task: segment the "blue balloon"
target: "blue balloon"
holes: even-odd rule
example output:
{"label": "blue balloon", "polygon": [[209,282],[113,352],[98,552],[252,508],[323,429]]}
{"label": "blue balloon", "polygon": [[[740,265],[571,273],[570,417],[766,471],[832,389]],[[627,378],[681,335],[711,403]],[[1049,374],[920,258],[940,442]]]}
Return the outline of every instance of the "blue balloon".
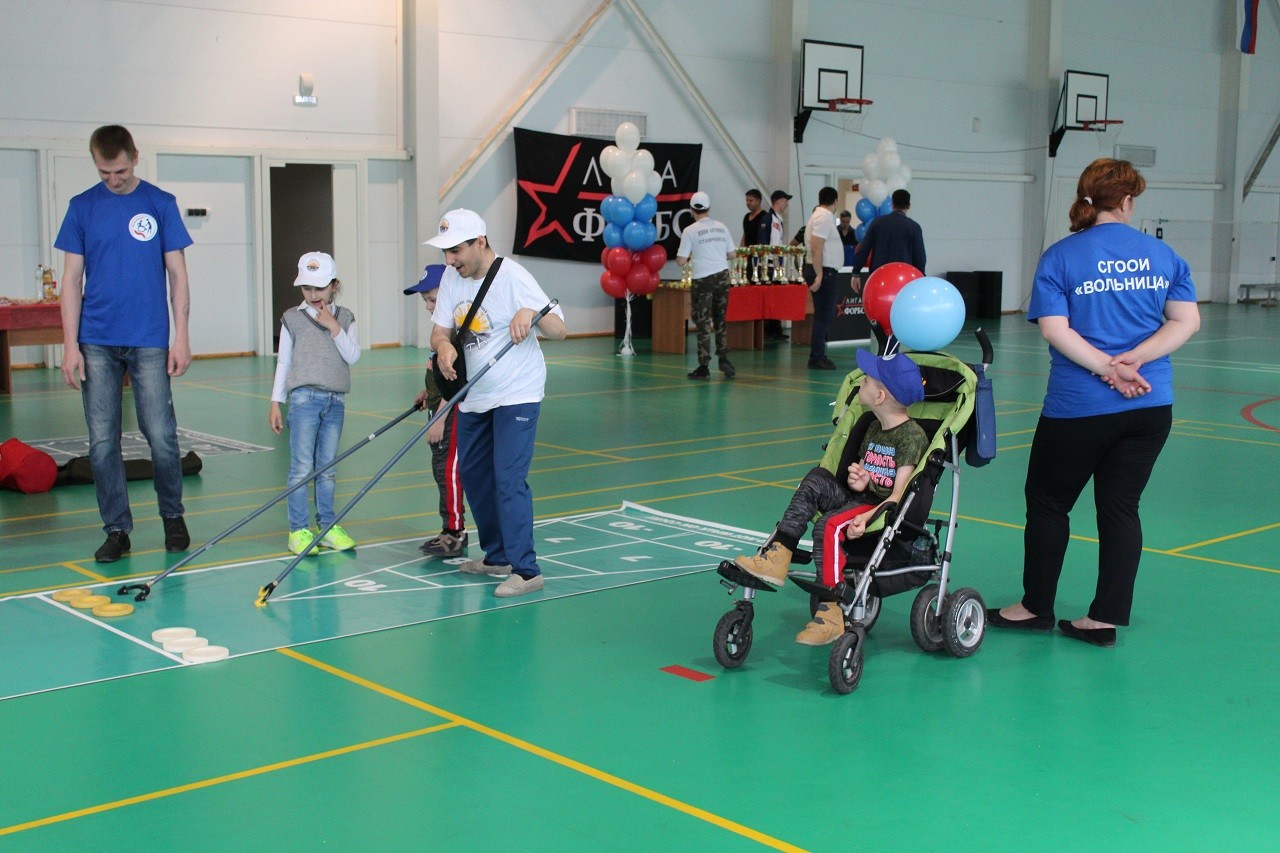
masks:
{"label": "blue balloon", "polygon": [[607,247],[611,248],[623,245],[623,230],[618,226],[612,223],[607,223],[604,228],[602,234],[603,241]]}
{"label": "blue balloon", "polygon": [[862,198],[855,204],[855,212],[860,222],[867,223],[874,219],[877,214],[876,206],[867,198]]}
{"label": "blue balloon", "polygon": [[877,213],[879,215],[885,215],[889,214],[893,211],[892,196],[886,197],[879,207]]}
{"label": "blue balloon", "polygon": [[642,200],[634,205],[633,220],[644,223],[650,222],[656,214],[657,210],[657,203],[653,195],[646,194]]}
{"label": "blue balloon", "polygon": [[959,291],[949,282],[940,278],[927,276],[908,282],[894,299],[890,311],[890,324],[894,334],[902,344],[913,350],[922,351],[938,350],[950,344],[960,332],[965,318],[965,307]]}
{"label": "blue balloon", "polygon": [[644,249],[654,244],[657,238],[657,230],[656,225],[651,222],[642,223],[646,230],[646,242]]}
{"label": "blue balloon", "polygon": [[863,221],[855,229],[855,238],[859,243],[863,241],[869,226],[869,222]]}
{"label": "blue balloon", "polygon": [[[634,205],[625,196],[609,196],[602,202],[601,213],[607,221],[622,228],[633,219]],[[604,206],[608,203],[608,209]]]}
{"label": "blue balloon", "polygon": [[632,251],[640,251],[652,244],[652,240],[644,223],[632,221],[622,230],[623,244]]}

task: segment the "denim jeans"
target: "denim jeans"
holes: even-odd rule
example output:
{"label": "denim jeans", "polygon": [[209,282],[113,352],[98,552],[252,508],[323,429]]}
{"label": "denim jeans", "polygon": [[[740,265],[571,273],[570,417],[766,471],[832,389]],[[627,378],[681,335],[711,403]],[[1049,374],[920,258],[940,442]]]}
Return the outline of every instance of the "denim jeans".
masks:
{"label": "denim jeans", "polygon": [[183,516],[180,454],[176,434],[176,421],[167,369],[168,353],[167,348],[137,348],[80,344],[87,379],[82,383],[82,400],[90,441],[89,453],[99,508],[105,531],[132,532],[133,526],[121,447],[122,417],[122,383],[126,369],[130,377],[138,425],[150,446],[155,490],[160,515],[167,518]]}
{"label": "denim jeans", "polygon": [[[290,436],[291,463],[288,480],[289,487],[306,479],[317,469],[331,462],[336,456],[345,415],[344,394],[304,386],[295,389],[289,394],[287,420]],[[317,523],[322,528],[334,520],[335,467],[319,475],[314,484]],[[307,498],[309,489],[304,488],[291,493],[287,499],[289,529],[293,531],[308,528]]]}

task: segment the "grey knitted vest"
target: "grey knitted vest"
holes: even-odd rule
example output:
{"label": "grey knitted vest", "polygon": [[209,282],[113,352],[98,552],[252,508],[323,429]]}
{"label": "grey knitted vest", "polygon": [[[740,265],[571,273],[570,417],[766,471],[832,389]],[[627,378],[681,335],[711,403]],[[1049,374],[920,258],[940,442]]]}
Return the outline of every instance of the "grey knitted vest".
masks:
{"label": "grey knitted vest", "polygon": [[[286,310],[280,321],[292,338],[292,358],[286,378],[287,393],[298,387],[310,387],[337,393],[350,392],[350,367],[339,353],[330,332],[297,307]],[[345,307],[334,305],[333,312],[341,328],[346,331],[355,320],[353,313]]]}

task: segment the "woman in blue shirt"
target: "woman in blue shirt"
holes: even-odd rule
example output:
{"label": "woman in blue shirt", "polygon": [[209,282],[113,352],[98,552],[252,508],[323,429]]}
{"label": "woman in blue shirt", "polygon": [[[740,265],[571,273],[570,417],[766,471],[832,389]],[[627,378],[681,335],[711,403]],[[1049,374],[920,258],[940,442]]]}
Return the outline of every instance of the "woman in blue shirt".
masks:
{"label": "woman in blue shirt", "polygon": [[1105,158],[1094,161],[1081,173],[1070,215],[1072,234],[1045,251],[1037,268],[1028,315],[1050,346],[1050,369],[1047,392],[1031,450],[1025,487],[1026,511],[1022,602],[988,613],[988,621],[996,627],[1052,631],[1055,596],[1070,534],[1069,513],[1089,480],[1093,479],[1099,543],[1097,592],[1086,616],[1056,623],[1064,634],[1100,646],[1115,645],[1116,626],[1128,625],[1142,542],[1138,503],[1171,428],[1173,391],[1170,355],[1198,330],[1200,322],[1194,285],[1186,262],[1164,243],[1131,227],[1135,199],[1145,190],[1145,181],[1129,162]]}

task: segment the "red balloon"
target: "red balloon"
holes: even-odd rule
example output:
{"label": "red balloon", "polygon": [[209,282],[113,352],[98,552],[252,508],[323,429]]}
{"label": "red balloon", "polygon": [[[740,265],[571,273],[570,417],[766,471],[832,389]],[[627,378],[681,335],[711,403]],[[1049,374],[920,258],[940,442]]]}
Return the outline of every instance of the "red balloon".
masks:
{"label": "red balloon", "polygon": [[604,267],[608,267],[607,259],[610,248],[606,246],[602,251],[601,258],[601,262]]}
{"label": "red balloon", "polygon": [[638,264],[633,266],[626,276],[626,289],[634,294],[641,295],[649,292],[649,287],[651,272],[642,264]]}
{"label": "red balloon", "polygon": [[867,318],[877,322],[887,334],[892,334],[890,315],[892,304],[898,293],[910,282],[923,277],[923,273],[909,264],[902,262],[891,262],[880,267],[869,275],[862,289],[862,297]]}
{"label": "red balloon", "polygon": [[603,290],[606,294],[614,298],[625,298],[627,287],[626,279],[606,269],[600,277],[600,283]]}
{"label": "red balloon", "polygon": [[631,252],[623,247],[614,247],[607,250],[605,260],[605,265],[609,271],[620,277],[625,277],[633,267]]}
{"label": "red balloon", "polygon": [[645,296],[654,292],[660,284],[660,275],[641,266],[645,273],[647,278],[643,285],[638,289],[634,287],[628,281],[628,288],[634,294],[638,296]]}
{"label": "red balloon", "polygon": [[667,250],[661,245],[656,243],[640,252],[642,262],[651,271],[655,273],[659,272],[668,260]]}

